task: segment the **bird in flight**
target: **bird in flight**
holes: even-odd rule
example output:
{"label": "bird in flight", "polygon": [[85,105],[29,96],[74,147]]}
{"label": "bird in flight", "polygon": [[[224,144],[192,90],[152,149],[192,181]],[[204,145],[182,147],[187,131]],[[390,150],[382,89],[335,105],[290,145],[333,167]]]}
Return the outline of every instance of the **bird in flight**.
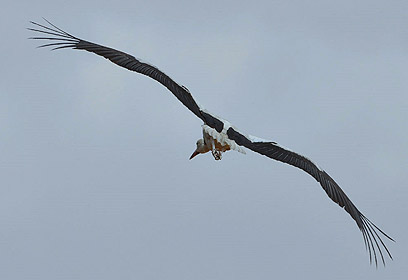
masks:
{"label": "bird in flight", "polygon": [[392,241],[395,241],[363,215],[333,179],[328,174],[309,159],[277,144],[276,142],[266,140],[243,133],[227,121],[216,116],[198,105],[187,88],[177,83],[164,73],[154,66],[142,62],[133,56],[123,52],[78,38],[64,31],[45,19],[46,24],[41,24],[34,22],[30,22],[33,26],[28,29],[41,35],[29,39],[44,40],[49,42],[38,47],[50,47],[54,50],[68,48],[83,50],[99,55],[122,67],[149,77],[160,83],[173,93],[176,98],[194,114],[203,121],[203,137],[197,141],[195,150],[189,159],[191,159],[200,154],[211,152],[215,160],[221,160],[223,151],[234,150],[245,154],[245,148],[270,158],[296,167],[311,175],[321,186],[330,198],[347,212],[355,221],[359,229],[362,233],[364,242],[370,258],[370,264],[373,260],[378,266],[378,253],[385,266],[385,255],[382,250],[385,249],[387,255],[392,259],[390,252],[381,238],[381,235]]}

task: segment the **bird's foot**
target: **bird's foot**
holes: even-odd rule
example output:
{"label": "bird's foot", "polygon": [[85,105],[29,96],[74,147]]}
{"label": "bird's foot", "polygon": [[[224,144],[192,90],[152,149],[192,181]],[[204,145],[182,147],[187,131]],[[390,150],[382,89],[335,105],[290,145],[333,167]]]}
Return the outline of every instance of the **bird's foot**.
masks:
{"label": "bird's foot", "polygon": [[221,160],[222,158],[222,153],[221,151],[213,150],[212,149],[212,154],[215,160]]}

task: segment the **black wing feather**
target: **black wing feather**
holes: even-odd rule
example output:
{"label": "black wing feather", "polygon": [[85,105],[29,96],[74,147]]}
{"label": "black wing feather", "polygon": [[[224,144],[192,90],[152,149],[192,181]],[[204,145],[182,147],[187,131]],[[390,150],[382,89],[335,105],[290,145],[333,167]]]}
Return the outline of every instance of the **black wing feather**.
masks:
{"label": "black wing feather", "polygon": [[[114,63],[129,70],[145,75],[159,82],[173,93],[179,101],[180,101],[199,118],[206,122],[208,118],[203,116],[202,112],[189,91],[184,87],[178,84],[168,76],[157,68],[151,65],[142,62],[133,56],[123,52],[87,41],[78,38],[60,29],[45,19],[44,20],[50,25],[47,26],[33,22],[30,22],[38,28],[28,28],[29,30],[43,34],[50,35],[49,37],[32,37],[29,39],[42,40],[50,40],[52,43],[42,45],[39,47],[56,47],[54,49],[70,48],[88,51],[104,57]],[[214,128],[214,124],[207,124]]]}
{"label": "black wing feather", "polygon": [[391,260],[392,256],[377,232],[378,231],[387,238],[393,241],[393,239],[376,226],[360,212],[336,182],[324,171],[320,169],[312,161],[305,157],[296,153],[279,146],[274,142],[253,142],[245,136],[232,128],[229,128],[227,132],[229,138],[238,144],[258,153],[281,162],[294,166],[301,169],[311,175],[319,183],[330,198],[347,212],[354,219],[363,235],[364,241],[369,252],[371,262],[373,257],[376,265],[378,264],[377,253],[378,252],[384,265],[385,265],[384,255],[380,247],[384,248]]}

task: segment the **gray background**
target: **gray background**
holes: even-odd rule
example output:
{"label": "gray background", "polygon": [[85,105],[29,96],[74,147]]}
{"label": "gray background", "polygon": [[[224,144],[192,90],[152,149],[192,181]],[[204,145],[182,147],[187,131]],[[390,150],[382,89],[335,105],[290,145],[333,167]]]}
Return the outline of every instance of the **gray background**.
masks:
{"label": "gray background", "polygon": [[[405,279],[408,269],[407,204],[408,22],[407,1],[266,1],[262,2],[126,1],[63,1],[8,1],[0,11],[1,44],[0,123],[0,279],[377,279]],[[29,41],[28,20],[42,21],[42,16],[76,36],[123,50],[157,66],[191,91],[196,99],[210,111],[227,119],[243,131],[275,141],[309,157],[331,174],[362,212],[398,242],[386,242],[396,260],[387,262],[387,268],[370,266],[362,237],[354,221],[329,199],[312,177],[297,169],[249,152],[245,156],[235,152],[226,153],[222,161],[216,163],[209,154],[188,160],[201,133],[201,122],[159,84],[148,78],[122,69],[90,53],[71,50],[54,51],[35,48],[39,42]]]}

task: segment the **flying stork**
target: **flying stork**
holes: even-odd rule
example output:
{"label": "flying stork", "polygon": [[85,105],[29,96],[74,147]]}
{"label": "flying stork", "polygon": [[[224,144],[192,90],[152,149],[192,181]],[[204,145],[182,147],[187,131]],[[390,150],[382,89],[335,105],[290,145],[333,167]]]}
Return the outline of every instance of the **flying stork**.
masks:
{"label": "flying stork", "polygon": [[33,26],[29,30],[39,33],[41,36],[29,38],[37,40],[47,40],[51,41],[38,47],[53,47],[52,50],[68,48],[88,51],[108,59],[115,64],[127,69],[147,76],[160,83],[173,93],[178,100],[203,121],[203,137],[197,141],[195,150],[190,159],[199,154],[211,152],[215,160],[220,160],[223,152],[234,150],[245,154],[244,147],[267,157],[299,168],[311,175],[321,186],[330,198],[347,212],[355,221],[363,236],[364,243],[370,257],[370,264],[373,260],[378,266],[377,253],[385,266],[385,261],[382,247],[386,252],[391,260],[393,258],[380,236],[381,234],[391,241],[395,241],[363,215],[333,179],[328,174],[309,159],[277,144],[276,142],[265,140],[242,133],[228,122],[212,114],[197,104],[187,88],[177,83],[164,73],[154,66],[142,62],[133,56],[123,52],[78,38],[64,31],[45,19],[45,25],[30,21]]}

